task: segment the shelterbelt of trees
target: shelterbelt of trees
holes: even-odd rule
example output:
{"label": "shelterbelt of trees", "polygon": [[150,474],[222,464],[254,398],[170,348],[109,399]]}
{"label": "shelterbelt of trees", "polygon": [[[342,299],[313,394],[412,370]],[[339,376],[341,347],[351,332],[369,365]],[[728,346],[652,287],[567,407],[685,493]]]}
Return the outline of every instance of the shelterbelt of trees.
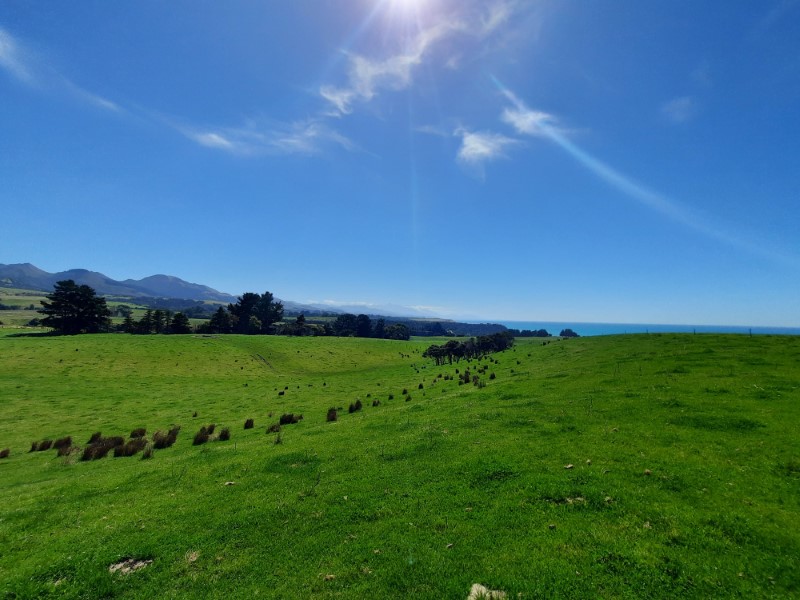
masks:
{"label": "shelterbelt of trees", "polygon": [[451,340],[442,345],[430,345],[423,354],[423,357],[433,359],[437,367],[446,363],[452,364],[454,360],[458,362],[462,359],[474,359],[488,354],[505,350],[511,347],[515,341],[512,334],[507,331],[486,336],[480,336],[463,341]]}
{"label": "shelterbelt of trees", "polygon": [[[198,326],[198,333],[243,333],[247,334],[260,333],[269,333],[281,335],[358,337],[387,339],[408,340],[411,334],[409,327],[401,323],[387,323],[385,319],[380,318],[374,321],[366,314],[355,315],[350,313],[339,315],[333,322],[309,323],[303,314],[297,316],[294,322],[282,322],[283,308],[280,302],[275,303],[268,291],[258,302],[251,298],[243,305],[242,300],[250,294],[245,294],[235,305],[231,304],[227,308],[219,307],[207,324]],[[248,311],[247,305],[253,305],[253,310]],[[269,302],[273,308],[265,310]],[[269,293],[269,299],[264,298]]]}
{"label": "shelterbelt of trees", "polygon": [[[434,320],[395,319],[348,313],[339,315],[333,320],[309,321],[303,313],[292,320],[284,320],[284,306],[268,291],[261,294],[249,292],[237,298],[237,302],[218,307],[207,322],[192,327],[187,311],[172,312],[168,309],[148,308],[139,320],[134,319],[131,307],[124,305],[114,306],[113,310],[108,307],[105,298],[98,296],[93,288],[87,285],[77,285],[72,279],[56,282],[53,291],[41,305],[42,318],[31,321],[30,325],[41,325],[52,328],[54,334],[69,334],[115,332],[135,334],[186,334],[190,333],[225,334],[357,337],[402,340],[408,340],[412,336],[457,336],[481,334],[479,340],[494,339],[501,335],[508,339],[515,337],[547,337],[551,335],[544,330],[532,331],[508,330],[501,325],[491,324],[442,323]],[[571,329],[561,331],[561,337],[578,336]],[[111,316],[123,317],[122,323],[112,324]],[[466,355],[473,351],[469,348]]]}
{"label": "shelterbelt of trees", "polygon": [[185,313],[159,309],[148,309],[140,320],[133,319],[131,311],[117,308],[115,312],[124,316],[123,322],[115,327],[111,321],[112,312],[107,305],[105,298],[98,296],[93,288],[87,285],[78,285],[72,280],[58,281],[39,311],[43,316],[37,324],[52,328],[54,333],[71,335],[84,333],[119,332],[135,334],[183,334],[195,331],[199,333],[264,335],[268,334],[289,335],[324,335],[409,340],[411,333],[409,327],[401,323],[387,323],[385,319],[377,319],[374,323],[368,315],[342,314],[330,323],[307,323],[304,315],[299,315],[294,322],[283,323],[283,305],[270,293],[245,293],[226,307],[220,306],[208,321],[193,329]]}

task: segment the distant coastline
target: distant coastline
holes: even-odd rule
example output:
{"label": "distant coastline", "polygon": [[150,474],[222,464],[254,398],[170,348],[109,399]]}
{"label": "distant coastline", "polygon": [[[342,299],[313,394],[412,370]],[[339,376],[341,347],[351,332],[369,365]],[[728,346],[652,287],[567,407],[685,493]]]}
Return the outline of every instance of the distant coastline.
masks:
{"label": "distant coastline", "polygon": [[678,325],[656,324],[620,323],[567,322],[524,321],[493,321],[512,329],[524,329],[533,330],[544,329],[556,336],[562,329],[571,328],[581,336],[596,336],[622,334],[660,333],[731,333],[761,335],[800,335],[800,327],[727,326],[723,325]]}

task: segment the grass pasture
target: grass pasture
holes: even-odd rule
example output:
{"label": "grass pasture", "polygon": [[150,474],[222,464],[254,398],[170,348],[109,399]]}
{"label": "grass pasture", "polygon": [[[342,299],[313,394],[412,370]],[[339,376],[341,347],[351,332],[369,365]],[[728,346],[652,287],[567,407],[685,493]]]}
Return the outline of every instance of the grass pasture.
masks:
{"label": "grass pasture", "polygon": [[41,308],[40,301],[46,299],[46,294],[43,292],[21,289],[0,287],[0,304],[9,307],[15,307],[10,310],[0,310],[0,330],[6,327],[23,327],[30,321],[35,318],[41,318],[42,314],[38,313],[38,309]]}
{"label": "grass pasture", "polygon": [[[0,598],[466,598],[473,582],[525,598],[798,597],[800,586],[800,338],[775,336],[687,335],[614,336],[554,341],[518,339],[515,348],[483,360],[438,367],[420,357],[432,340],[395,341],[329,338],[86,335],[73,337],[0,337],[0,449],[10,448],[10,457],[0,459]],[[142,461],[141,454],[82,462],[79,453],[58,457],[55,451],[28,452],[33,441],[71,436],[83,448],[93,432],[125,437],[136,428],[165,431],[175,424],[182,428],[175,444]],[[191,445],[196,431],[210,423],[231,429],[231,440]],[[131,574],[111,573],[109,567],[127,558],[153,562]],[[285,413],[303,414],[303,419],[272,434],[265,431]],[[482,367],[484,387],[458,384],[458,375]],[[335,423],[325,420],[330,407],[340,408]],[[364,407],[351,415],[347,407],[358,398]]]}

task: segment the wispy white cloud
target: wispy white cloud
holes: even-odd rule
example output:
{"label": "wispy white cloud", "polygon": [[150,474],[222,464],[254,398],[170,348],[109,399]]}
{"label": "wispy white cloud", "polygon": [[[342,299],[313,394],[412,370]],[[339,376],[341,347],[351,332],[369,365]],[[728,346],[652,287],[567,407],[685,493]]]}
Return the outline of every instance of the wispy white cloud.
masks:
{"label": "wispy white cloud", "polygon": [[409,86],[412,80],[412,70],[422,63],[423,58],[434,43],[463,28],[459,21],[443,21],[420,31],[411,42],[407,50],[382,59],[375,59],[353,53],[348,53],[349,70],[348,75],[348,85],[344,87],[325,85],[320,87],[319,94],[332,105],[333,114],[349,114],[355,101],[370,101],[381,89],[400,90]]}
{"label": "wispy white cloud", "polygon": [[692,119],[697,114],[697,105],[695,100],[689,96],[683,96],[671,100],[663,104],[661,108],[662,114],[668,118],[672,122],[677,124],[684,123]]}
{"label": "wispy white cloud", "polygon": [[486,13],[480,17],[480,28],[479,32],[483,37],[491,34],[507,23],[517,9],[517,2],[501,1],[492,4],[488,7]]}
{"label": "wispy white cloud", "polygon": [[351,104],[357,95],[355,91],[350,89],[343,89],[328,85],[324,85],[320,87],[319,93],[322,97],[333,105],[333,110],[325,113],[329,116],[340,116],[352,112]]}
{"label": "wispy white cloud", "polygon": [[460,128],[454,134],[461,137],[461,144],[457,156],[459,161],[470,166],[482,166],[485,162],[505,157],[506,149],[520,143],[519,141],[497,133],[489,132],[473,132],[464,128]]}
{"label": "wispy white cloud", "polygon": [[187,130],[185,134],[188,138],[203,146],[220,149],[233,151],[236,147],[236,145],[222,134],[217,132],[207,131],[206,132],[192,131]]}
{"label": "wispy white cloud", "polygon": [[35,81],[34,75],[28,65],[29,59],[17,41],[4,29],[0,27],[0,66],[6,70],[17,79],[29,85],[33,85]]}
{"label": "wispy white cloud", "polygon": [[[528,107],[508,89],[496,82],[504,95],[513,105],[512,109],[506,109],[501,116],[503,120],[515,126],[518,132],[538,136],[542,135],[559,146],[588,170],[626,196],[682,225],[709,237],[771,260],[798,266],[798,258],[770,248],[768,244],[756,242],[743,235],[738,235],[714,224],[711,218],[687,207],[647,187],[608,165],[586,151],[575,143],[560,129],[551,125],[547,120],[536,116],[542,113]],[[535,124],[526,127],[529,122]],[[514,118],[508,117],[513,114]]]}
{"label": "wispy white cloud", "polygon": [[167,122],[186,137],[199,145],[240,155],[279,154],[294,154],[311,155],[319,153],[327,146],[334,145],[347,150],[357,150],[356,145],[348,138],[316,118],[287,124],[273,124],[269,126],[260,126],[252,123],[238,128],[203,129]]}
{"label": "wispy white cloud", "polygon": [[503,94],[512,103],[512,107],[505,107],[501,116],[501,120],[506,123],[512,126],[518,133],[533,136],[547,136],[549,131],[557,129],[557,119],[552,115],[542,111],[528,109],[514,94],[507,90],[503,90]]}
{"label": "wispy white cloud", "polygon": [[46,89],[70,96],[85,104],[108,111],[117,112],[124,111],[119,105],[110,100],[88,90],[47,66],[42,64],[31,51],[23,47],[12,35],[0,27],[0,66],[13,75],[16,79],[29,86],[42,89]]}

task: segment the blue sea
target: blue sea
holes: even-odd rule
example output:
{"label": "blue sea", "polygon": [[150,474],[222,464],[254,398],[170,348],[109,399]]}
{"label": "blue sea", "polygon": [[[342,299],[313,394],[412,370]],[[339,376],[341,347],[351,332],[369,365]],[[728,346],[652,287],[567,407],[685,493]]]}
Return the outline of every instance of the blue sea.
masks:
{"label": "blue sea", "polygon": [[760,327],[712,325],[674,325],[658,324],[567,322],[495,321],[509,328],[535,330],[544,329],[553,335],[557,335],[564,329],[570,328],[581,336],[594,336],[618,334],[666,333],[731,333],[761,335],[800,335],[800,328],[794,327]]}

